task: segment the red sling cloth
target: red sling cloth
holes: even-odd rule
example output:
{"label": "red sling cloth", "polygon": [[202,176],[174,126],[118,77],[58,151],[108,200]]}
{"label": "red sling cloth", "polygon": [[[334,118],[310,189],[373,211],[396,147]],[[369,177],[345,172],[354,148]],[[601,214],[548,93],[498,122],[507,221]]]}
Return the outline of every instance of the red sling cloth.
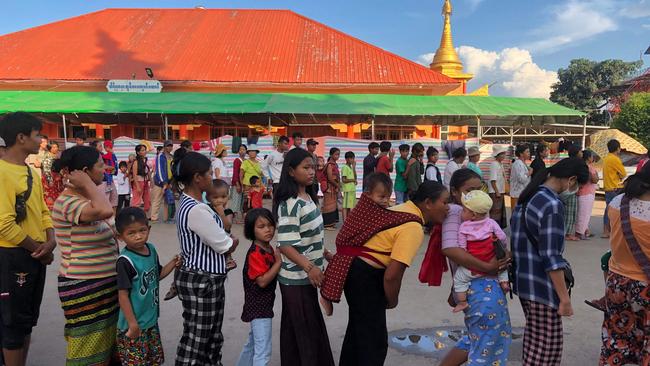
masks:
{"label": "red sling cloth", "polygon": [[[482,261],[486,262],[490,262],[495,255],[494,239],[493,237],[489,237],[483,240],[467,241],[467,252],[476,258]],[[487,274],[475,270],[471,268],[472,274],[485,275]]]}
{"label": "red sling cloth", "polygon": [[428,286],[441,286],[442,274],[448,270],[448,266],[445,257],[442,253],[442,236],[441,238],[442,229],[442,225],[436,225],[432,228],[426,253],[423,260],[419,274],[419,282],[428,284]]}
{"label": "red sling cloth", "polygon": [[[421,219],[416,215],[385,209],[373,202],[368,195],[364,193],[353,210],[351,210],[336,238],[336,244],[337,252],[329,263],[326,269],[321,289],[321,296],[333,302],[339,302],[352,261],[355,257],[361,257],[369,259],[379,264],[384,265],[369,253],[374,252],[380,253],[364,246],[374,235],[382,231],[413,221],[421,223]],[[391,253],[381,253],[389,256]]]}

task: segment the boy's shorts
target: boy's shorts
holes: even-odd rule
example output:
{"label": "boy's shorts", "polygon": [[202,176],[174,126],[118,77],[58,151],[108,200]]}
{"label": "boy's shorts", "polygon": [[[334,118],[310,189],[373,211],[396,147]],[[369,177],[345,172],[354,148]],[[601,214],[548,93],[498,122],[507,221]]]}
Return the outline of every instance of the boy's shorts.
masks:
{"label": "boy's shorts", "polygon": [[2,338],[2,347],[10,350],[21,349],[25,344],[25,338],[30,335],[38,320],[45,282],[46,267],[37,260],[33,259],[28,251],[22,248],[0,248],[0,322]]}
{"label": "boy's shorts", "polygon": [[611,257],[611,250],[608,250],[601,258],[601,270],[604,272],[608,272],[609,270],[609,260]]}

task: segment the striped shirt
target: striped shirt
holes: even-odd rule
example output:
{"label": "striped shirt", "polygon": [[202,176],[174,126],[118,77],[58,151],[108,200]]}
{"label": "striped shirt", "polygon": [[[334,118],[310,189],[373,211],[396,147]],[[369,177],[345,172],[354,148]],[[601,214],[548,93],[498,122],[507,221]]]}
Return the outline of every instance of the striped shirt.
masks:
{"label": "striped shirt", "polygon": [[[323,220],[318,206],[312,201],[307,201],[301,198],[289,198],[288,200],[281,202],[278,208],[278,234],[277,238],[279,246],[292,246],[314,264],[323,270],[324,266],[323,254],[324,250],[324,233]],[[299,266],[283,255],[278,280],[282,285],[310,285],[307,273]]]}
{"label": "striped shirt", "polygon": [[67,194],[59,196],[53,207],[52,216],[56,238],[61,254],[61,262],[59,275],[67,278],[78,279],[94,279],[116,276],[116,263],[118,256],[118,247],[114,238],[114,233],[112,228],[106,221],[80,222],[81,211],[91,202],[83,197]]}
{"label": "striped shirt", "polygon": [[205,204],[183,193],[180,199],[179,208],[177,214],[177,231],[180,244],[184,268],[216,274],[226,274],[225,254],[232,246],[234,240],[225,232],[221,218]]}

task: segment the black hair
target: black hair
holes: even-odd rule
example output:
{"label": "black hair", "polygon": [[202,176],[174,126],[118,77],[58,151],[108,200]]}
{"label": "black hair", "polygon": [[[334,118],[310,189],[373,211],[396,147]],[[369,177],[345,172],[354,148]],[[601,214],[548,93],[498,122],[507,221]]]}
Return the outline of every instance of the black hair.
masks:
{"label": "black hair", "polygon": [[427,158],[431,158],[433,156],[437,154],[439,154],[439,152],[435,147],[431,146],[430,145],[427,149],[426,154]]}
{"label": "black hair", "polygon": [[128,167],[128,165],[126,161],[120,161],[118,165],[118,169],[122,168],[123,167]]}
{"label": "black hair", "polygon": [[614,139],[607,141],[607,147],[609,152],[612,153],[613,153],[618,150],[621,146],[620,142],[618,140]]}
{"label": "black hair", "polygon": [[292,135],[292,139],[300,138],[304,138],[303,134],[300,132],[294,132]]}
{"label": "black hair", "polygon": [[594,154],[593,153],[591,150],[586,149],[582,151],[582,157],[583,161],[587,162]]}
{"label": "black hair", "polygon": [[577,145],[573,144],[572,144],[567,148],[568,154],[568,156],[572,158],[577,157],[578,155],[581,151],[581,147]]}
{"label": "black hair", "polygon": [[413,193],[410,198],[414,203],[419,203],[423,202],[427,199],[429,199],[433,202],[439,199],[443,192],[447,191],[446,190],[445,186],[440,183],[436,181],[424,181],[418,188],[418,190]]}
{"label": "black hair", "polygon": [[240,144],[238,150],[241,149],[242,145],[247,151],[247,145],[244,144]]}
{"label": "black hair", "polygon": [[157,146],[156,149],[158,155],[164,148],[164,146]]}
{"label": "black hair", "polygon": [[10,148],[15,145],[18,135],[22,134],[29,137],[33,131],[41,131],[42,127],[42,123],[40,119],[31,114],[23,112],[15,112],[5,115],[0,122],[0,136],[4,139],[6,147]]}
{"label": "black hair", "polygon": [[[99,144],[99,141],[98,140],[94,140],[89,143],[89,145],[90,147],[97,148]],[[143,145],[137,145],[140,146],[145,146]],[[136,151],[137,153],[137,150]]]}
{"label": "black hair", "polygon": [[289,143],[289,139],[288,137],[283,135],[284,136],[280,136],[278,140],[278,143],[280,143],[284,142]]}
{"label": "black hair", "polygon": [[387,141],[382,141],[379,145],[381,153],[382,152],[389,152],[392,146],[391,142]]}
{"label": "black hair", "polygon": [[453,151],[452,156],[453,159],[461,158],[465,159],[467,155],[467,151],[465,148],[461,147],[460,147]]}
{"label": "black hair", "polygon": [[368,150],[372,150],[373,149],[378,148],[381,146],[378,143],[373,141],[374,142],[369,143],[368,148]]}
{"label": "black hair", "polygon": [[259,179],[259,177],[254,175],[250,177],[249,181],[251,185],[255,185]]}
{"label": "black hair", "polygon": [[90,169],[97,163],[100,157],[100,153],[94,148],[87,146],[75,146],[63,151],[60,158],[55,160],[52,167],[52,170],[58,173],[65,168],[70,172],[77,170],[81,171],[85,168]]}
{"label": "black hair", "polygon": [[221,188],[229,189],[229,186],[227,182],[226,182],[222,179],[213,179],[212,183],[213,189],[217,190],[218,189],[223,189]]}
{"label": "black hair", "polygon": [[519,144],[521,145],[517,145],[515,149],[515,156],[519,157],[527,150],[529,150],[529,146],[525,144]]}
{"label": "black hair", "polygon": [[[296,198],[298,195],[298,184],[290,174],[290,170],[295,169],[305,160],[309,158],[309,163],[313,163],[313,158],[310,152],[303,149],[293,149],[286,154],[282,168],[280,179],[279,181],[281,182],[273,196],[273,209],[272,211],[274,215],[278,215],[278,208],[281,202],[285,201],[290,198]],[[313,188],[313,184],[308,184],[305,188],[306,193],[310,196],[315,204],[318,204],[317,192]]]}
{"label": "black hair", "polygon": [[624,185],[624,190],[625,196],[631,199],[640,197],[650,191],[650,164],[646,163],[641,170],[641,171],[627,178]]}
{"label": "black hair", "polygon": [[183,148],[187,149],[192,147],[192,143],[188,140],[185,140],[181,142],[180,147]]}
{"label": "black hair", "polygon": [[86,132],[80,131],[79,132],[75,134],[75,139],[79,139],[85,141],[87,138]]}
{"label": "black hair", "polygon": [[410,150],[410,146],[407,144],[402,144],[399,146],[399,150],[400,152],[404,151],[409,152]]}
{"label": "black hair", "polygon": [[372,173],[366,177],[366,192],[370,192],[375,189],[379,185],[383,185],[388,192],[392,192],[393,188],[393,184],[391,179],[388,175],[381,173]]}
{"label": "black hair", "polygon": [[561,178],[569,178],[576,175],[578,185],[582,185],[588,182],[590,178],[589,168],[583,160],[579,158],[566,158],[561,160],[549,168],[541,171],[534,175],[529,183],[520,195],[518,203],[526,204],[538,190],[541,185],[550,177]]}
{"label": "black hair", "polygon": [[424,146],[420,143],[419,142],[412,145],[411,151],[412,155],[416,155],[414,154],[416,153],[420,154],[419,153],[424,151]]}
{"label": "black hair", "polygon": [[[481,180],[481,176],[474,171],[468,168],[462,168],[457,170],[453,173],[449,183],[450,191],[460,191],[462,186],[469,180],[475,178]],[[456,202],[454,203],[460,204],[460,202]],[[453,200],[453,194],[452,197]]]}
{"label": "black hair", "polygon": [[58,147],[60,146],[58,142],[54,141],[50,143],[47,146],[47,150],[50,151],[53,146],[57,146]]}
{"label": "black hair", "polygon": [[171,167],[173,178],[172,182],[180,192],[183,190],[183,186],[190,185],[196,174],[202,175],[211,170],[211,162],[207,157],[199,153],[191,151],[182,148],[175,150]]}
{"label": "black hair", "polygon": [[345,158],[346,159],[351,158],[355,158],[355,156],[354,152],[350,151],[346,152],[344,156]]}
{"label": "black hair", "polygon": [[46,135],[42,134],[40,135],[41,139],[44,139],[49,141],[49,137]]}
{"label": "black hair", "polygon": [[265,208],[256,208],[248,211],[245,218],[244,227],[244,237],[252,241],[256,240],[255,239],[255,227],[256,221],[260,218],[264,218],[275,227],[277,227],[276,221],[272,212]]}
{"label": "black hair", "polygon": [[140,156],[138,152],[141,148],[145,148],[146,150],[146,145],[140,144],[139,144],[135,146],[136,160],[138,162],[137,169],[137,175],[140,176],[145,176],[147,167],[146,161],[146,157]]}
{"label": "black hair", "polygon": [[330,160],[332,156],[338,152],[340,152],[340,149],[336,147],[332,147],[329,152],[328,162]]}
{"label": "black hair", "polygon": [[536,158],[542,159],[541,154],[547,150],[548,150],[548,145],[541,143],[537,145],[537,146],[535,154]]}
{"label": "black hair", "polygon": [[123,231],[130,225],[134,223],[139,223],[148,226],[148,220],[145,212],[141,208],[137,207],[127,207],[119,211],[115,219],[115,224],[117,232],[121,234],[125,232]]}
{"label": "black hair", "polygon": [[[137,156],[140,149],[144,147],[146,150],[146,145],[142,144],[137,144],[139,145],[136,145],[134,149],[136,154],[136,156]],[[92,141],[95,142],[97,141]],[[91,144],[92,146],[92,143]]]}

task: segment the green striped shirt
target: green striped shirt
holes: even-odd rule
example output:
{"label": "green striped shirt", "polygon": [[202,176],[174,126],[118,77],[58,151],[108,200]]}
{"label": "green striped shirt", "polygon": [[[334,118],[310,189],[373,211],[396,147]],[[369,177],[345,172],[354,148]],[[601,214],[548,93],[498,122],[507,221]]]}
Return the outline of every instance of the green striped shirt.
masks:
{"label": "green striped shirt", "polygon": [[[323,220],[318,206],[312,201],[307,201],[301,198],[291,198],[278,205],[278,240],[279,246],[293,246],[297,251],[323,270],[324,264],[323,254],[324,250],[324,235]],[[291,261],[283,255],[281,268],[278,279],[281,284],[288,285],[310,285],[307,273],[298,265]]]}

